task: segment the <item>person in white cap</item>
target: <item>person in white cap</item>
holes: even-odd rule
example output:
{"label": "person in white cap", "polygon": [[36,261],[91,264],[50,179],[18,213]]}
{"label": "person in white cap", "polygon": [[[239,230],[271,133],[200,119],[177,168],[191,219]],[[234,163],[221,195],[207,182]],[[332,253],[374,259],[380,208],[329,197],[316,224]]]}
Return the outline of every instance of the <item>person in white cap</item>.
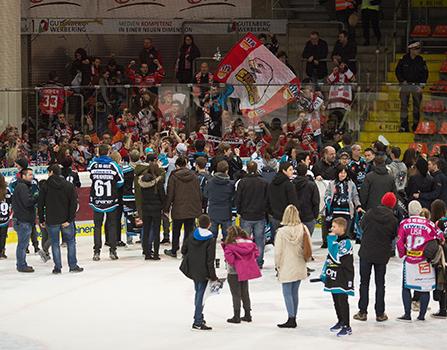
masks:
{"label": "person in white cap", "polygon": [[426,63],[420,54],[421,50],[421,42],[413,42],[408,46],[409,52],[400,59],[395,70],[396,77],[401,85],[400,97],[401,101],[401,117],[400,115],[401,126],[400,131],[405,132],[409,132],[408,112],[408,107],[410,96],[411,94],[413,101],[413,123],[412,132],[416,129],[419,121],[420,113],[420,109],[422,98],[422,87],[427,82],[428,76],[428,69]]}

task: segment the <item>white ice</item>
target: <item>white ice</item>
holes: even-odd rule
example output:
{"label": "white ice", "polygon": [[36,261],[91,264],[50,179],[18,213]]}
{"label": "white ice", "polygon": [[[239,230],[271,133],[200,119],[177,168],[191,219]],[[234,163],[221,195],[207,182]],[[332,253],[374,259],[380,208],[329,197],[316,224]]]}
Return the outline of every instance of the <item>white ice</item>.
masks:
{"label": "white ice", "polygon": [[[111,261],[104,248],[101,262],[92,262],[92,237],[80,237],[77,244],[79,265],[86,269],[82,274],[70,274],[66,265],[66,249],[62,249],[64,269],[62,275],[52,276],[52,262],[45,264],[35,255],[27,256],[28,262],[37,271],[33,274],[21,274],[15,271],[15,244],[7,246],[8,259],[0,262],[0,350],[40,350],[129,349],[215,349],[326,349],[431,349],[444,348],[447,341],[447,321],[432,319],[427,314],[427,321],[408,324],[399,323],[394,319],[403,313],[401,298],[401,261],[394,257],[387,266],[386,311],[391,320],[384,323],[376,323],[374,309],[374,282],[370,292],[369,320],[365,322],[352,321],[353,335],[340,339],[327,330],[336,322],[331,296],[323,292],[321,283],[302,282],[299,297],[298,328],[290,330],[277,329],[276,324],[284,322],[287,318],[280,285],[276,280],[273,265],[273,248],[268,248],[263,278],[250,282],[250,292],[254,320],[251,324],[230,325],[225,320],[232,316],[231,296],[227,286],[222,295],[212,297],[207,300],[204,312],[208,324],[214,328],[211,332],[192,331],[193,299],[193,283],[184,277],[178,269],[180,261],[162,255],[162,261],[143,261],[140,245],[118,249],[119,261]],[[314,237],[315,261],[309,265],[317,270],[312,277],[317,277],[326,253],[319,248],[320,240]],[[350,299],[351,317],[357,310],[357,296]],[[431,312],[437,311],[438,303],[431,301]],[[225,277],[224,263],[217,274]],[[359,259],[356,255],[356,271]],[[355,281],[358,288],[358,273]]]}

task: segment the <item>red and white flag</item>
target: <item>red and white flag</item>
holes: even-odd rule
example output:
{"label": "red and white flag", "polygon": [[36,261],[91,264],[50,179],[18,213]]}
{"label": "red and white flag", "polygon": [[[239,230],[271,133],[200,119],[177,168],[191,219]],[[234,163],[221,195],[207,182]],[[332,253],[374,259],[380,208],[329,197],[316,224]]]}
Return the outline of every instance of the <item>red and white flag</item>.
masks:
{"label": "red and white flag", "polygon": [[248,33],[232,48],[218,66],[215,77],[218,82],[229,84],[234,86],[234,93],[231,95],[240,99],[240,109],[245,115],[251,118],[258,118],[275,110],[297,99],[300,91],[300,81],[290,69],[274,55],[252,33]]}

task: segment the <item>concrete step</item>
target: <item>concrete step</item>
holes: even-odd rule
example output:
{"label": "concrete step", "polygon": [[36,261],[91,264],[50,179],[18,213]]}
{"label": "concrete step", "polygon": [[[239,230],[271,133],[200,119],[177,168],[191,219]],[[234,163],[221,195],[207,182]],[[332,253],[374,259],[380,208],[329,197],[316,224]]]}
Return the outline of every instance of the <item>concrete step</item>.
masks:
{"label": "concrete step", "polygon": [[372,132],[364,131],[359,134],[361,135],[360,136],[359,141],[367,143],[368,142],[373,142],[378,139],[379,136],[382,135],[391,143],[412,143],[414,140],[414,134],[412,133],[390,132]]}
{"label": "concrete step", "polygon": [[400,112],[398,111],[392,111],[376,110],[378,111],[373,111],[369,112],[367,119],[368,121],[377,122],[396,122],[400,121]]}
{"label": "concrete step", "polygon": [[386,121],[382,122],[370,121],[366,121],[363,127],[364,131],[369,132],[398,132],[400,127],[400,123],[398,121],[388,122]]}

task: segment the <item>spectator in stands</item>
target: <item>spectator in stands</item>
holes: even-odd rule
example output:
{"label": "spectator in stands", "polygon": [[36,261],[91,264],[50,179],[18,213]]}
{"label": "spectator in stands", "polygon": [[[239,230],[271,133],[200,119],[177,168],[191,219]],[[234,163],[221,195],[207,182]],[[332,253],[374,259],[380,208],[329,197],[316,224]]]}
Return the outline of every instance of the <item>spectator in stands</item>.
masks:
{"label": "spectator in stands", "polygon": [[287,52],[280,50],[282,51],[278,51],[277,56],[277,58],[281,61],[296,75],[296,71],[295,70],[290,64],[288,61],[288,57],[286,53]]}
{"label": "spectator in stands", "polygon": [[243,230],[253,237],[260,254],[257,260],[259,268],[262,268],[264,261],[264,253],[265,239],[264,235],[265,227],[265,220],[267,209],[267,196],[268,184],[259,176],[257,163],[251,160],[247,165],[247,175],[238,182],[236,195],[235,198],[235,205],[241,217],[241,221],[240,225]]}
{"label": "spectator in stands", "polygon": [[[269,34],[261,33],[258,37],[259,40],[275,55],[276,55],[279,49],[279,43],[276,37],[276,35],[268,33]],[[270,42],[268,42],[268,39],[270,39]]]}
{"label": "spectator in stands", "polygon": [[328,70],[326,61],[328,53],[328,47],[327,42],[321,39],[317,31],[310,32],[310,38],[307,42],[303,51],[302,57],[307,60],[306,65],[306,73],[309,78],[314,82],[320,81],[324,79],[328,74]]}
{"label": "spectator in stands", "polygon": [[153,47],[153,42],[151,38],[145,38],[143,44],[143,48],[139,55],[139,59],[141,64],[145,63],[148,67],[148,72],[153,75],[159,68],[162,63],[161,56],[157,48]]}
{"label": "spectator in stands", "polygon": [[366,211],[379,205],[380,205],[382,197],[388,192],[392,192],[396,195],[396,188],[394,178],[389,174],[387,169],[385,166],[385,159],[383,155],[376,155],[374,159],[374,167],[372,171],[366,175],[365,180],[360,189],[360,199],[362,204],[362,208]]}
{"label": "spectator in stands", "polygon": [[70,66],[71,86],[77,87],[82,86],[84,87],[90,85],[91,81],[91,74],[90,59],[88,58],[86,50],[82,48],[78,48],[75,52],[75,59]]}
{"label": "spectator in stands", "polygon": [[392,162],[387,166],[390,175],[395,179],[396,189],[398,193],[404,191],[407,184],[407,168],[405,164],[400,160],[401,150],[399,147],[392,147],[390,154]]}
{"label": "spectator in stands", "polygon": [[217,163],[216,170],[213,176],[208,180],[204,190],[204,195],[208,201],[208,213],[211,219],[211,225],[210,230],[216,239],[218,238],[219,228],[221,228],[222,240],[225,240],[227,235],[227,230],[232,224],[231,217],[232,219],[232,205],[234,197],[234,183],[228,175],[229,166],[225,159]]}
{"label": "spectator in stands", "polygon": [[343,23],[348,29],[350,39],[355,40],[355,28],[351,22],[350,17],[355,11],[357,7],[357,0],[335,0],[336,20]]}
{"label": "spectator in stands", "polygon": [[420,114],[420,110],[423,92],[422,87],[427,81],[429,72],[426,63],[420,54],[421,46],[421,42],[412,42],[408,47],[409,53],[405,54],[399,61],[395,70],[396,77],[401,85],[400,97],[401,101],[401,113],[400,118],[401,126],[400,130],[404,132],[409,132],[408,109],[410,94],[413,102],[413,123],[412,130],[415,131],[419,122]]}
{"label": "spectator in stands", "polygon": [[408,184],[406,189],[406,193],[409,201],[414,200],[414,199],[419,201],[423,208],[429,209],[433,199],[425,198],[426,193],[432,193],[435,188],[435,182],[431,175],[428,172],[428,162],[422,158],[418,158],[415,165],[416,170],[415,174],[409,177]]}
{"label": "spectator in stands", "polygon": [[99,57],[95,57],[91,66],[91,84],[95,86],[98,85],[99,85],[99,81],[101,76],[101,60]]}
{"label": "spectator in stands", "polygon": [[344,133],[342,136],[342,141],[340,150],[337,151],[337,155],[339,155],[344,152],[348,153],[350,157],[352,154],[352,141],[353,143],[352,135],[349,133]]}
{"label": "spectator in stands", "polygon": [[381,34],[379,25],[380,13],[380,6],[381,0],[361,0],[361,12],[363,31],[364,42],[364,46],[369,46],[370,42],[370,34],[369,36],[370,22],[375,35],[377,41],[377,46],[379,46],[381,38]]}
{"label": "spectator in stands", "polygon": [[211,174],[216,171],[217,165],[221,160],[225,160],[229,165],[229,175],[231,179],[234,179],[235,174],[239,173],[243,167],[241,158],[239,156],[239,148],[234,148],[234,155],[232,149],[230,145],[226,143],[220,143],[217,149],[217,152],[215,157],[211,159],[211,162],[209,170]]}
{"label": "spectator in stands", "polygon": [[193,82],[193,75],[194,69],[195,59],[201,56],[200,50],[195,44],[192,35],[185,35],[184,40],[179,52],[179,56],[176,63],[176,77],[179,83],[184,84]]}
{"label": "spectator in stands", "polygon": [[301,220],[308,229],[311,236],[312,236],[319,213],[320,199],[318,188],[313,180],[309,179],[307,174],[308,168],[304,162],[300,162],[297,167],[297,177],[293,181],[297,195],[298,201],[298,211],[299,211]]}
{"label": "spectator in stands", "polygon": [[101,72],[101,76],[99,80],[99,85],[100,89],[99,89],[97,97],[97,110],[98,108],[97,119],[96,132],[101,135],[107,128],[108,121],[107,119],[112,109],[112,104],[109,98],[110,90],[109,84],[110,72],[105,70]]}
{"label": "spectator in stands", "polygon": [[334,64],[339,67],[343,63],[345,63],[353,74],[355,75],[357,71],[356,66],[356,61],[355,63],[357,53],[357,49],[355,41],[349,37],[347,32],[343,30],[339,33],[337,42],[335,44],[331,57]]}

